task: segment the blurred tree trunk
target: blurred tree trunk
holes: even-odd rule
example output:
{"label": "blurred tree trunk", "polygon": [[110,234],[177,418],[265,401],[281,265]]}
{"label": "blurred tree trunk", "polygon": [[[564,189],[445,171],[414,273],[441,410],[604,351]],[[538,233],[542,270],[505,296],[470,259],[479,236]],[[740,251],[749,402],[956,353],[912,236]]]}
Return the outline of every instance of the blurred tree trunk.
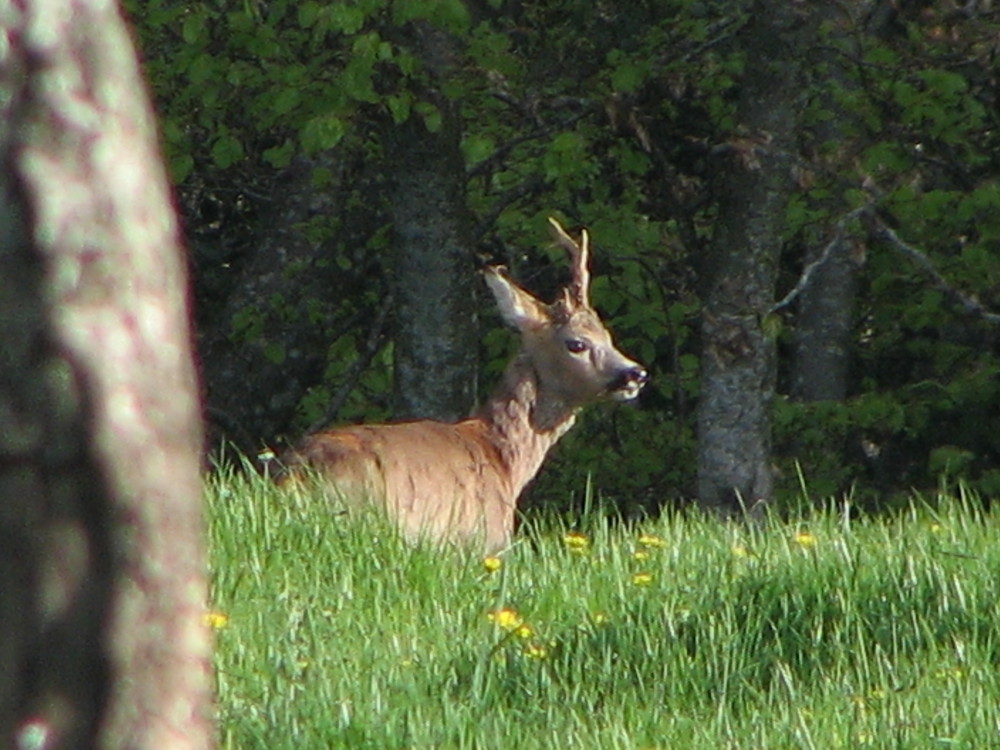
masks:
{"label": "blurred tree trunk", "polygon": [[407,29],[407,42],[423,63],[431,83],[421,94],[438,109],[439,121],[425,120],[413,113],[405,123],[388,127],[386,147],[388,167],[391,171],[390,208],[395,238],[395,252],[392,272],[396,319],[394,343],[394,412],[400,418],[418,417],[451,420],[467,417],[476,399],[477,319],[475,304],[477,280],[471,244],[471,220],[466,207],[464,158],[460,149],[461,121],[456,105],[438,89],[454,64],[453,40],[444,32],[416,22]]}
{"label": "blurred tree trunk", "polygon": [[775,284],[787,203],[795,186],[792,171],[796,123],[804,90],[801,72],[810,39],[805,9],[797,4],[754,2],[750,21],[738,40],[746,57],[736,117],[741,131],[734,139],[719,177],[719,212],[706,268],[706,287],[702,326],[702,382],[698,413],[698,494],[701,505],[727,515],[771,497],[773,485],[771,465],[771,408],[775,385],[775,349],[773,335],[766,329],[767,315],[774,301]]}
{"label": "blurred tree trunk", "polygon": [[196,388],[187,329],[186,275],[153,122],[131,42],[115,3],[104,0],[28,0],[5,10],[8,46],[0,64],[3,110],[0,120],[0,149],[5,167],[0,178],[0,252],[3,256],[0,309],[5,335],[0,365],[0,630],[0,744],[20,748],[204,748],[213,745],[209,637],[202,620],[205,612],[205,564],[199,471],[200,434]]}

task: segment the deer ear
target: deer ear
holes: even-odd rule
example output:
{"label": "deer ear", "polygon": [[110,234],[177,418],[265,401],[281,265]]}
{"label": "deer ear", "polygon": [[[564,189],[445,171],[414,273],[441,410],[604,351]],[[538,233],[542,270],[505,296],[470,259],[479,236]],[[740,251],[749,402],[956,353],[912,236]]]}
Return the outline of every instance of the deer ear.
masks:
{"label": "deer ear", "polygon": [[507,275],[506,269],[500,266],[489,266],[485,271],[486,281],[496,300],[502,316],[506,323],[522,331],[537,328],[550,322],[546,306],[530,293],[517,286]]}

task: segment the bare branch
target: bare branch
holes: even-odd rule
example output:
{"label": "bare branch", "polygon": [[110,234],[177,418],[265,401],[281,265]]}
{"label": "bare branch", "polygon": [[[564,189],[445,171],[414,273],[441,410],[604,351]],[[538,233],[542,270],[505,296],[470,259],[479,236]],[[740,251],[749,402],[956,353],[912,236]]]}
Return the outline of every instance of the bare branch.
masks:
{"label": "bare branch", "polygon": [[499,216],[511,205],[526,197],[538,192],[544,184],[542,177],[536,173],[530,175],[527,179],[505,191],[494,204],[492,210],[474,227],[473,236],[477,243],[494,225]]}
{"label": "bare branch", "polygon": [[786,295],[768,310],[768,314],[772,314],[792,303],[808,285],[813,275],[818,268],[828,261],[834,251],[843,242],[847,225],[852,221],[866,214],[872,210],[871,205],[866,205],[856,209],[843,216],[836,224],[833,237],[826,246],[820,256],[805,267],[796,284]]}
{"label": "bare branch", "polygon": [[505,159],[515,148],[523,143],[544,138],[554,133],[572,128],[578,122],[597,110],[590,108],[547,126],[538,128],[521,136],[514,138],[500,146],[490,155],[470,168],[466,175],[470,179],[487,172]]}
{"label": "bare branch", "polygon": [[706,36],[706,40],[682,55],[679,59],[684,62],[689,62],[699,57],[712,48],[728,42],[747,24],[748,16],[724,18],[708,27]]}

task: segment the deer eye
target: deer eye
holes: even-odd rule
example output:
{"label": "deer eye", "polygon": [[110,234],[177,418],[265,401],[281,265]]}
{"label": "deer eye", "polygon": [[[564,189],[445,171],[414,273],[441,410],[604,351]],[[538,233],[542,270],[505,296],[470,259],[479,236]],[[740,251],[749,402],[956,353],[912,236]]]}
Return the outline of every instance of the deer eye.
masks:
{"label": "deer eye", "polygon": [[566,339],[565,344],[568,351],[574,354],[579,354],[584,352],[590,347],[586,341],[579,339]]}

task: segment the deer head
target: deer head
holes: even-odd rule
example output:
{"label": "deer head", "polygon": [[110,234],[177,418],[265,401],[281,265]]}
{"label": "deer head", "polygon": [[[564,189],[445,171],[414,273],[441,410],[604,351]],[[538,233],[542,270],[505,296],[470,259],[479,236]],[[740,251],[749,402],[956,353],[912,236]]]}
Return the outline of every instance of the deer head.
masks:
{"label": "deer head", "polygon": [[627,400],[636,397],[648,378],[647,371],[615,348],[610,334],[589,302],[589,237],[584,229],[579,243],[573,240],[555,219],[550,219],[559,244],[568,252],[572,271],[571,281],[553,304],[547,305],[512,281],[503,267],[487,268],[486,280],[495,297],[504,320],[520,332],[525,354],[535,370],[541,388],[547,397],[570,409],[604,398]]}

